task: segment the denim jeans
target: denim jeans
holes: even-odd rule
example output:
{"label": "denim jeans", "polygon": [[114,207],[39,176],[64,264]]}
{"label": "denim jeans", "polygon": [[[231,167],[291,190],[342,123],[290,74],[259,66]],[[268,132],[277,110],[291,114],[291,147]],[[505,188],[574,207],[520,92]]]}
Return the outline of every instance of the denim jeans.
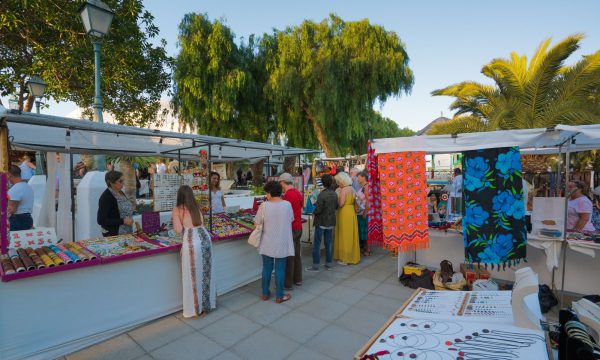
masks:
{"label": "denim jeans", "polygon": [[326,257],[326,265],[332,265],[332,237],[333,229],[323,229],[319,226],[316,226],[315,228],[313,248],[313,267],[318,268],[320,264],[320,251],[321,237],[324,236],[325,249]]}
{"label": "denim jeans", "polygon": [[270,285],[271,275],[275,267],[275,275],[276,297],[279,298],[283,297],[284,293],[284,284],[285,272],[286,258],[276,258],[270,257],[266,255],[262,255],[263,264],[262,279],[262,294],[267,296],[270,295]]}

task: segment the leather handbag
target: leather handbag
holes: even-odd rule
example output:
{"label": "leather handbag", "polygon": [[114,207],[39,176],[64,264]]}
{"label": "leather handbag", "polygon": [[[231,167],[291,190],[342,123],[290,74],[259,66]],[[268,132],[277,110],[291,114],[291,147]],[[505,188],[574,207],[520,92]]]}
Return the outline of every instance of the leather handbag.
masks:
{"label": "leather handbag", "polygon": [[250,235],[248,239],[248,244],[249,244],[257,248],[261,245],[260,244],[262,236],[263,227],[262,223],[264,220],[264,213],[266,210],[266,202],[263,202],[260,206],[258,212],[257,211],[257,216],[261,216],[263,221],[261,221],[261,224],[257,224],[255,228]]}

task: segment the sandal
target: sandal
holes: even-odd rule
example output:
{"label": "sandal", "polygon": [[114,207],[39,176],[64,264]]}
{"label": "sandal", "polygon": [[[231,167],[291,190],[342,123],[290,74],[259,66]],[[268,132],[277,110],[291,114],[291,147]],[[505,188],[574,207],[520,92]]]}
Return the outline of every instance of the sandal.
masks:
{"label": "sandal", "polygon": [[270,295],[261,295],[261,297],[260,297],[262,301],[268,301],[270,297]]}
{"label": "sandal", "polygon": [[364,256],[366,257],[371,256],[371,251],[364,251],[363,253],[363,257]]}
{"label": "sandal", "polygon": [[289,294],[284,294],[284,296],[280,298],[276,298],[275,302],[278,304],[282,303],[283,302],[287,301],[291,299],[291,295]]}

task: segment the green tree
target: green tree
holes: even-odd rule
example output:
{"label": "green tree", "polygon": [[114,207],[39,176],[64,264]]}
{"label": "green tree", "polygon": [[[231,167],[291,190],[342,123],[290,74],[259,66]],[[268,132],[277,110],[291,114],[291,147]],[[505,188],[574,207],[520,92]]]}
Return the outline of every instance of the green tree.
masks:
{"label": "green tree", "polygon": [[410,136],[415,135],[415,132],[407,127],[403,128],[399,128],[397,123],[390,119],[382,116],[379,112],[373,111],[370,117],[366,121],[367,127],[367,131],[363,132],[362,136],[356,137],[350,140],[350,150],[340,155],[353,154],[365,154],[367,150],[367,143],[370,138],[374,139],[379,138],[388,138]]}
{"label": "green tree", "polygon": [[[85,110],[84,115],[91,117],[94,92],[94,56],[90,39],[85,33],[78,11],[80,1],[62,0],[5,0],[0,2],[0,95],[4,96],[14,94],[18,97],[21,110],[30,111],[34,100],[27,92],[25,84],[29,76],[39,73],[48,85],[46,97],[51,97],[57,101],[72,101]],[[168,69],[171,61],[165,50],[165,41],[161,40],[159,45],[154,45],[149,41],[160,33],[154,23],[154,17],[144,9],[142,0],[104,0],[116,14],[109,32],[102,45],[101,83],[104,109],[113,114],[120,123],[143,125],[158,121],[161,94],[170,88],[170,76]]]}
{"label": "green tree", "polygon": [[[183,122],[194,125],[200,133],[253,140],[265,140],[269,130],[264,127],[264,122],[268,120],[265,100],[262,94],[261,79],[264,84],[266,77],[264,67],[253,36],[239,47],[235,44],[233,31],[220,20],[210,21],[207,15],[191,13],[185,15],[179,26],[179,36],[178,40],[180,51],[174,62],[174,73],[175,89],[173,101],[176,112]],[[254,125],[257,121],[263,121],[262,130]]]}
{"label": "green tree", "polygon": [[396,33],[385,30],[382,26],[370,24],[368,20],[346,22],[332,13],[329,18],[319,23],[307,20],[298,26],[288,28],[284,31],[276,31],[268,37],[271,52],[267,58],[267,70],[269,74],[268,93],[273,102],[278,126],[290,137],[290,145],[311,147],[319,143],[328,157],[363,150],[364,144],[358,149],[352,149],[352,139],[365,137],[368,132],[368,119],[372,116],[374,101],[384,102],[389,97],[410,91],[414,82],[412,72],[408,65],[409,60],[405,47]]}
{"label": "green tree", "polygon": [[486,85],[469,81],[459,83],[431,92],[436,96],[451,96],[456,98],[449,108],[457,111],[451,121],[434,125],[428,134],[441,134],[496,130],[552,127],[558,124],[584,124],[597,123],[600,116],[600,103],[597,96],[600,86],[600,51],[587,55],[572,65],[565,65],[565,61],[578,49],[583,35],[575,34],[550,47],[551,39],[546,39],[538,48],[528,64],[526,55],[520,56],[513,52],[509,59],[495,59],[483,67],[482,73],[494,81],[494,85]]}

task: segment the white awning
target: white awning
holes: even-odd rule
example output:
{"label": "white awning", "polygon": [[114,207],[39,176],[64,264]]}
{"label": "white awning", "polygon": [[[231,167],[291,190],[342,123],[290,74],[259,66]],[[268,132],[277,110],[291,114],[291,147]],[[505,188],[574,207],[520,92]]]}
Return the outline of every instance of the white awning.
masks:
{"label": "white awning", "polygon": [[0,116],[7,121],[11,145],[22,150],[49,151],[84,154],[97,154],[139,156],[155,156],[188,159],[197,159],[198,153],[201,149],[210,150],[212,161],[233,161],[285,156],[294,156],[310,153],[318,153],[322,151],[281,146],[249,141],[193,134],[186,134],[110,124],[102,124],[90,121],[45,115],[13,112],[0,107]]}
{"label": "white awning", "polygon": [[444,135],[422,136],[376,139],[371,143],[376,153],[383,153],[417,151],[423,151],[429,154],[454,153],[472,150],[504,147],[519,146],[523,153],[530,154],[558,153],[568,151],[574,152],[600,148],[600,125],[569,126],[559,125],[552,129],[545,129],[541,128],[535,129],[511,130]]}

